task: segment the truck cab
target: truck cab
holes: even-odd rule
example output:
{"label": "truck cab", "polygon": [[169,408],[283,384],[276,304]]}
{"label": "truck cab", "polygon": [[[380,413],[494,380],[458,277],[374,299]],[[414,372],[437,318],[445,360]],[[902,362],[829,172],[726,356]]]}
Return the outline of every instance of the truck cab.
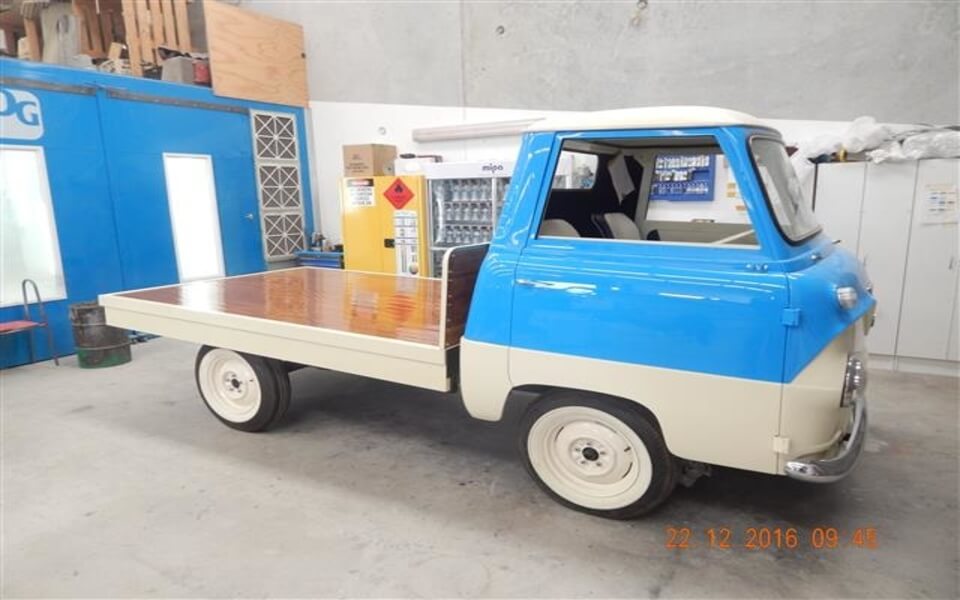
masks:
{"label": "truck cab", "polygon": [[[825,483],[848,474],[861,448],[866,427],[864,336],[869,328],[874,304],[869,283],[856,258],[836,245],[821,230],[804,199],[780,135],[749,114],[695,107],[665,107],[597,113],[543,120],[526,132],[504,213],[479,274],[460,351],[462,393],[467,410],[476,418],[498,420],[511,391],[528,390],[542,394],[527,422],[522,447],[530,473],[558,500],[606,516],[628,515],[648,509],[664,497],[677,479],[707,463]],[[576,181],[553,176],[565,159],[593,174]],[[638,445],[623,414],[640,414],[650,440]]]}

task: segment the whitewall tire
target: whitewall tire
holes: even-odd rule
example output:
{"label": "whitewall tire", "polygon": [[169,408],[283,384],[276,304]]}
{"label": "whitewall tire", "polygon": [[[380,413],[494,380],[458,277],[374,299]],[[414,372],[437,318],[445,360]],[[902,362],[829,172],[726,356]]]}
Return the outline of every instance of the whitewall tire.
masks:
{"label": "whitewall tire", "polygon": [[638,408],[631,406],[625,401],[570,392],[557,392],[537,401],[529,408],[522,421],[520,445],[527,469],[540,486],[561,503],[585,512],[610,518],[624,519],[637,517],[653,509],[669,496],[675,485],[676,474],[673,457],[668,452],[658,429]]}
{"label": "whitewall tire", "polygon": [[210,411],[222,422],[232,428],[249,432],[263,431],[271,427],[281,419],[289,404],[290,385],[287,373],[279,362],[226,349],[204,346],[197,355],[195,372],[198,389],[202,398]]}

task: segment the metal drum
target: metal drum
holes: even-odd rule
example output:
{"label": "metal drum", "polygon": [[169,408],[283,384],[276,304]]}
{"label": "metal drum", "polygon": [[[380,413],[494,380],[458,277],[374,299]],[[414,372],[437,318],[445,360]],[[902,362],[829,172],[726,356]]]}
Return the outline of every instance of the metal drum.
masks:
{"label": "metal drum", "polygon": [[127,330],[113,327],[106,324],[104,308],[95,302],[72,304],[69,308],[73,334],[79,364],[80,368],[100,368],[120,365],[130,362],[131,358],[130,342]]}

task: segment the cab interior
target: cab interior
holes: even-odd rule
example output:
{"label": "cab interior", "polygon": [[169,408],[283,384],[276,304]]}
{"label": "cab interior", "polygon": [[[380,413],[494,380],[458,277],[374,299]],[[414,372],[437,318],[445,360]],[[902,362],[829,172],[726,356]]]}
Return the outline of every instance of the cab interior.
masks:
{"label": "cab interior", "polygon": [[[732,172],[719,146],[710,138],[685,138],[681,140],[565,140],[539,230],[539,237],[583,238],[627,241],[746,246],[757,246],[756,236]],[[683,188],[685,181],[670,181],[671,177],[683,178],[696,171],[695,176],[707,179],[696,183],[690,182],[701,193],[674,199],[659,192]],[[673,169],[664,166],[684,161],[706,163],[701,168]]]}

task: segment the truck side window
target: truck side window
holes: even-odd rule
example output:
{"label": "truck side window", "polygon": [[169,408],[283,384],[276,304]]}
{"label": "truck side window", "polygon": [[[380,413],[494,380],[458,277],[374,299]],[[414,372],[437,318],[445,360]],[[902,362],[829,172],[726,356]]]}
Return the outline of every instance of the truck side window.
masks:
{"label": "truck side window", "polygon": [[[539,237],[575,237],[625,241],[666,242],[694,244],[757,246],[757,240],[735,178],[721,149],[712,138],[688,137],[687,138],[568,140],[564,142],[538,233]],[[589,187],[582,185],[591,164],[593,177]],[[578,165],[589,165],[579,171],[584,177],[576,177]]]}

